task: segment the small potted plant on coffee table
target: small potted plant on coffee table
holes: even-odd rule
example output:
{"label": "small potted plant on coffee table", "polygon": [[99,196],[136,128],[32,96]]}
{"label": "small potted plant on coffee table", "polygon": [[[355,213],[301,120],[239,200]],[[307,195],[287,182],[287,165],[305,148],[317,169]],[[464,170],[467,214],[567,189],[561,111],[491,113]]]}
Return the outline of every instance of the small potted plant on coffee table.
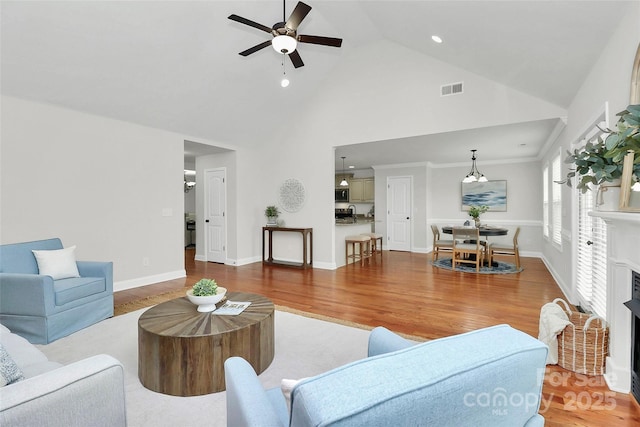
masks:
{"label": "small potted plant on coffee table", "polygon": [[196,283],[193,287],[186,292],[187,297],[189,301],[198,306],[198,312],[210,312],[216,310],[216,304],[224,298],[226,294],[227,288],[219,287],[214,279],[209,279],[203,278]]}

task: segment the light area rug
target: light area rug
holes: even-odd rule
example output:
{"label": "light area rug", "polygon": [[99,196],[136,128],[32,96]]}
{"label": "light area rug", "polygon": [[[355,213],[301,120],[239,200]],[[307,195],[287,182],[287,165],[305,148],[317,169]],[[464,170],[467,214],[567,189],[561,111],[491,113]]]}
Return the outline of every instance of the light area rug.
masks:
{"label": "light area rug", "polygon": [[[111,318],[49,344],[37,346],[52,360],[66,364],[97,354],[106,353],[116,358],[123,364],[125,372],[125,387],[128,425],[132,427],[152,426],[157,427],[175,427],[226,426],[226,407],[225,392],[191,397],[178,397],[161,394],[144,388],[138,379],[137,370],[138,351],[137,342],[137,320],[145,309],[135,311]],[[369,330],[351,327],[281,311],[275,311],[275,356],[271,365],[259,377],[265,388],[279,387],[283,378],[296,379],[315,375],[350,362],[366,357]]]}

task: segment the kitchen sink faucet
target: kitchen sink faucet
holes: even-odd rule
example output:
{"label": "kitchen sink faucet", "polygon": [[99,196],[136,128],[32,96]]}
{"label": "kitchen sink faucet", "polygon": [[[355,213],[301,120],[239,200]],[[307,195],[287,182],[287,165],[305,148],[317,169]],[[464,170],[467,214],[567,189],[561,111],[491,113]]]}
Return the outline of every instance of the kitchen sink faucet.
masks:
{"label": "kitchen sink faucet", "polygon": [[354,222],[356,222],[357,218],[357,210],[355,205],[351,204],[352,205],[348,205],[347,209],[352,208],[353,208],[353,212],[352,217]]}

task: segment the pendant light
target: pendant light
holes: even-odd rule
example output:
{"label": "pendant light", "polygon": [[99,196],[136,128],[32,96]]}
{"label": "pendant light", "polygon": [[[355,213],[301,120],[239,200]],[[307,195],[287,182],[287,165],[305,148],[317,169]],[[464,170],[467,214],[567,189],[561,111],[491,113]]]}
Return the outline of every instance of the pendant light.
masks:
{"label": "pendant light", "polygon": [[472,153],[472,166],[470,171],[465,177],[462,181],[463,183],[482,182],[487,182],[488,180],[484,175],[479,172],[476,166],[476,149],[474,149],[469,151],[473,152]]}
{"label": "pendant light", "polygon": [[342,156],[342,160],[343,166],[342,170],[343,174],[343,178],[339,185],[344,187],[349,185],[346,179],[345,170],[345,166],[344,161],[346,157]]}

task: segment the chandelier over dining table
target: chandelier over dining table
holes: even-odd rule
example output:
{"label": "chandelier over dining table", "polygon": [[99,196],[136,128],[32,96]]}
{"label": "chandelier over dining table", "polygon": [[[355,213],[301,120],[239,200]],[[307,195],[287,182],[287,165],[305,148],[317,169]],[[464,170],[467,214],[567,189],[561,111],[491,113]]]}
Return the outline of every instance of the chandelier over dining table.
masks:
{"label": "chandelier over dining table", "polygon": [[476,153],[477,149],[472,149],[472,162],[471,170],[469,172],[462,181],[464,183],[483,182],[487,182],[488,180],[484,175],[478,171],[476,164]]}

